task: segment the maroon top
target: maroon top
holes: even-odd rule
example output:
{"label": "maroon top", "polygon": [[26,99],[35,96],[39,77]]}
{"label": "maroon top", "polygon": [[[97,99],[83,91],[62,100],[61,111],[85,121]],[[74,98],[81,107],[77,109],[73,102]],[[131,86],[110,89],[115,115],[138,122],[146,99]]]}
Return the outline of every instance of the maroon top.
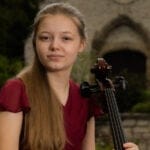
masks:
{"label": "maroon top", "polygon": [[3,111],[7,110],[5,111],[16,112],[14,113],[22,111],[26,112],[28,111],[30,107],[29,106],[29,101],[26,94],[25,90],[25,86],[22,81],[23,80],[21,80],[17,78],[18,79],[14,78],[16,79],[11,79],[7,81],[3,87],[1,88],[0,93],[0,110]]}
{"label": "maroon top", "polygon": [[[80,93],[79,86],[72,81],[70,81],[70,85],[69,96],[67,102],[65,106],[63,106],[64,112],[64,118],[66,133],[70,143],[66,145],[65,150],[81,150],[82,142],[86,132],[86,125],[89,118],[95,114],[93,107],[93,105],[90,100],[85,98],[81,97]],[[4,111],[17,112],[24,111],[26,114],[30,109],[29,100],[27,97],[25,90],[25,86],[21,79],[15,78],[16,79],[11,79],[7,81],[5,85],[2,88],[0,92],[0,111]],[[96,113],[100,114],[102,112],[100,108],[98,111],[96,109]]]}

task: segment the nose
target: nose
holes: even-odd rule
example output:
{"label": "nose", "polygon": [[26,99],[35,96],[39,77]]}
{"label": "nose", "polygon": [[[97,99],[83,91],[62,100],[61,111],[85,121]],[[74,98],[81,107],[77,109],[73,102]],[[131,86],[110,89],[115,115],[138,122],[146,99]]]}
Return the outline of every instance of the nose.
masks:
{"label": "nose", "polygon": [[49,50],[54,51],[59,49],[59,40],[57,38],[53,38],[50,43],[49,46]]}

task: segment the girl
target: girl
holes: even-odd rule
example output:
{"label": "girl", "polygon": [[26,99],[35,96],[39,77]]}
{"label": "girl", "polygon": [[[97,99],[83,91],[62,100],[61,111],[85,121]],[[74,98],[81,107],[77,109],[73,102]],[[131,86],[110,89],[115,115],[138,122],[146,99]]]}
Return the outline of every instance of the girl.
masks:
{"label": "girl", "polygon": [[[75,150],[94,150],[95,148],[94,127],[95,129],[94,119],[91,107],[88,100],[80,96],[79,88],[70,78],[70,74],[74,63],[78,54],[84,50],[86,41],[85,25],[82,16],[78,10],[68,4],[60,3],[55,3],[46,6],[46,7],[39,11],[35,19],[33,29],[32,38],[35,55],[33,63],[21,71],[15,78],[8,80],[1,90],[0,95],[0,150]],[[126,143],[124,146],[126,150],[138,150],[137,146],[133,143]]]}

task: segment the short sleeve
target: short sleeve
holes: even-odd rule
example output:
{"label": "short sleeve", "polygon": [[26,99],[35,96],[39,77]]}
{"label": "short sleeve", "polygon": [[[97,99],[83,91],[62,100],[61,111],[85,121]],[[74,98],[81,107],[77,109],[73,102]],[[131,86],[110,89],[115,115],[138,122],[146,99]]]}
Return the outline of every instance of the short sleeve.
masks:
{"label": "short sleeve", "polygon": [[14,113],[22,111],[24,112],[28,112],[30,108],[29,105],[29,101],[26,94],[25,86],[22,80],[18,78],[13,78],[15,79],[9,79],[4,85],[1,89],[0,92],[0,111],[7,111],[14,112]]}

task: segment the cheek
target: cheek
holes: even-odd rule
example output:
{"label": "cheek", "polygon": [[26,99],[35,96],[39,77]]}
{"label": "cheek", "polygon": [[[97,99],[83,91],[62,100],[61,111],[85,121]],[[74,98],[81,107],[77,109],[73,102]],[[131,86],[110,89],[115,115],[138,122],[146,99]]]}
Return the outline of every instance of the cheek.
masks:
{"label": "cheek", "polygon": [[45,52],[43,48],[43,47],[36,45],[37,46],[36,51],[37,56],[39,60],[42,64],[44,63],[46,58],[45,57]]}
{"label": "cheek", "polygon": [[36,42],[36,46],[35,44],[36,48],[36,52],[38,56],[43,55],[46,53],[46,46],[40,43],[41,42]]}
{"label": "cheek", "polygon": [[69,54],[68,59],[71,63],[72,64],[75,62],[78,56],[78,52],[73,52],[75,53],[70,53],[70,56]]}
{"label": "cheek", "polygon": [[35,43],[36,51],[42,51],[40,50],[44,48],[43,47],[41,43],[39,42],[37,42]]}
{"label": "cheek", "polygon": [[70,59],[77,59],[79,53],[81,53],[81,47],[79,45],[72,47],[72,51],[71,49],[69,56],[70,54]]}

